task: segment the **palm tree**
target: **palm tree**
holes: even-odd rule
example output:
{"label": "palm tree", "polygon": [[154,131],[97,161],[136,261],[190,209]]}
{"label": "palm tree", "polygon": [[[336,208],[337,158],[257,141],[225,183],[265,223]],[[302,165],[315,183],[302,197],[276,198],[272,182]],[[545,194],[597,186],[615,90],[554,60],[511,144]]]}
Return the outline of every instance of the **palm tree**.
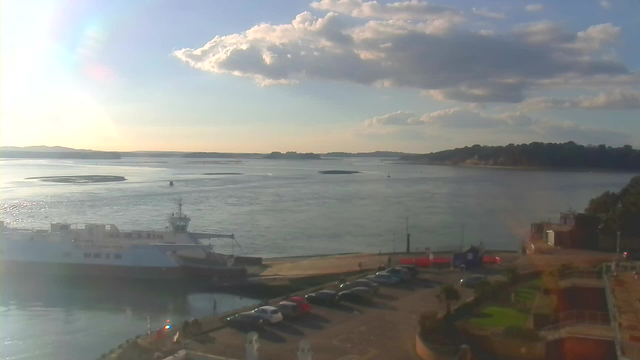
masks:
{"label": "palm tree", "polygon": [[439,301],[446,303],[446,313],[451,315],[451,303],[459,301],[461,297],[457,289],[452,285],[443,285],[439,290],[436,296]]}

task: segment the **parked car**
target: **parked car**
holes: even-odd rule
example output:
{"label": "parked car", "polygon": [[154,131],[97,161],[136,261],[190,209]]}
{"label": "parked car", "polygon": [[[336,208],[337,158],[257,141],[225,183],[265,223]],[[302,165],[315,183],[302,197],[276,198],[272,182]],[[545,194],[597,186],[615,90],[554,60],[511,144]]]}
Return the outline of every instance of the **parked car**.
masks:
{"label": "parked car", "polygon": [[370,289],[362,287],[357,287],[352,289],[340,292],[339,295],[340,299],[346,301],[350,302],[365,303],[369,304],[373,302],[373,297],[374,297],[373,293]]}
{"label": "parked car", "polygon": [[344,291],[359,287],[364,287],[370,289],[376,295],[379,291],[379,285],[371,281],[364,279],[358,279],[351,282],[346,283],[340,286],[340,290]]}
{"label": "parked car", "polygon": [[301,313],[305,313],[310,312],[311,308],[310,304],[307,302],[305,298],[300,296],[295,296],[297,297],[290,297],[289,301],[297,304]]}
{"label": "parked car", "polygon": [[385,270],[385,272],[393,276],[397,276],[398,277],[404,281],[410,281],[413,277],[409,271],[405,269],[397,267],[393,268],[392,268]]}
{"label": "parked car", "polygon": [[404,274],[399,272],[391,272],[389,271],[393,269],[387,269],[389,270],[380,271],[375,274],[378,275],[387,275],[395,278],[400,282],[404,282],[408,281],[409,278],[410,280],[410,276],[408,273]]}
{"label": "parked car", "polygon": [[460,281],[460,285],[464,287],[470,288],[474,288],[481,282],[488,279],[487,278],[487,277],[483,275],[473,275],[465,279],[461,279]]}
{"label": "parked car", "polygon": [[317,292],[306,295],[305,298],[308,302],[313,303],[331,306],[336,305],[340,303],[340,299],[337,292],[329,290],[322,290]]}
{"label": "parked car", "polygon": [[261,316],[253,312],[244,312],[231,316],[226,319],[229,326],[248,331],[254,331],[259,330],[264,327],[264,322]]}
{"label": "parked car", "polygon": [[405,264],[401,264],[403,265],[399,265],[395,268],[399,268],[407,270],[411,275],[413,278],[417,277],[419,272],[418,271],[415,265]]}
{"label": "parked car", "polygon": [[293,318],[298,316],[301,314],[300,307],[299,305],[293,302],[285,301],[281,301],[276,307],[279,309],[282,314],[284,318]]}
{"label": "parked car", "polygon": [[379,272],[375,275],[370,275],[365,278],[365,279],[373,282],[379,285],[384,285],[388,286],[393,285],[400,283],[400,280],[396,277],[392,276],[392,275],[381,272]]}
{"label": "parked car", "polygon": [[271,306],[263,306],[254,310],[254,313],[258,314],[265,322],[273,324],[283,321],[283,315],[278,308]]}

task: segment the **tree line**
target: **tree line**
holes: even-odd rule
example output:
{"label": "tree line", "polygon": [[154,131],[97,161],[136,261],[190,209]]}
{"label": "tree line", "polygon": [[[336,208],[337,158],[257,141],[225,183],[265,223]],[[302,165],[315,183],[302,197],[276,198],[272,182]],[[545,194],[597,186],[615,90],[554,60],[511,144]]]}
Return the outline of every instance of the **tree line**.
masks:
{"label": "tree line", "polygon": [[419,155],[407,155],[399,159],[410,162],[429,164],[460,165],[502,166],[515,167],[574,168],[618,170],[640,170],[640,151],[629,145],[625,145],[621,147],[614,147],[603,145],[579,145],[572,141],[564,143],[550,143],[534,142],[527,144],[511,144],[504,146],[486,146],[476,145]]}

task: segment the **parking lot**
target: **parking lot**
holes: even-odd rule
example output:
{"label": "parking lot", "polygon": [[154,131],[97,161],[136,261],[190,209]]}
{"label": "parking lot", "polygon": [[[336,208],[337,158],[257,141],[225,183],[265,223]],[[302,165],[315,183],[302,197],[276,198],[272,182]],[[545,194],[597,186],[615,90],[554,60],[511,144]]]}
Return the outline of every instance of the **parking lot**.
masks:
{"label": "parking lot", "polygon": [[[464,275],[454,270],[421,271],[417,278],[406,284],[390,287],[382,286],[372,305],[360,305],[342,302],[339,306],[329,307],[312,305],[311,314],[304,314],[297,318],[280,323],[266,326],[264,330],[259,331],[259,351],[260,359],[276,359],[295,358],[300,340],[305,339],[310,341],[314,360],[335,359],[414,359],[413,350],[419,314],[424,311],[444,312],[445,306],[437,301],[436,294],[439,286],[444,283],[456,284]],[[188,349],[234,359],[245,359],[246,332],[226,327],[199,337],[193,342],[188,342]],[[472,296],[472,290],[459,288],[463,300]]]}

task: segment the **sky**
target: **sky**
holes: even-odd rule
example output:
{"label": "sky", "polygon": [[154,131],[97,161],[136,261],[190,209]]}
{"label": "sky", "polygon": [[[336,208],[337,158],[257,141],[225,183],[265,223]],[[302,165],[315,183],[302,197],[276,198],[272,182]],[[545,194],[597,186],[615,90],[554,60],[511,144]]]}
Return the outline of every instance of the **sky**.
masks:
{"label": "sky", "polygon": [[310,0],[305,1],[109,0],[3,0],[0,4],[0,146],[48,145],[101,150],[256,152],[287,151],[311,152],[391,150],[422,153],[475,144],[500,145],[537,141],[640,146],[640,0],[529,1],[424,1]]}

